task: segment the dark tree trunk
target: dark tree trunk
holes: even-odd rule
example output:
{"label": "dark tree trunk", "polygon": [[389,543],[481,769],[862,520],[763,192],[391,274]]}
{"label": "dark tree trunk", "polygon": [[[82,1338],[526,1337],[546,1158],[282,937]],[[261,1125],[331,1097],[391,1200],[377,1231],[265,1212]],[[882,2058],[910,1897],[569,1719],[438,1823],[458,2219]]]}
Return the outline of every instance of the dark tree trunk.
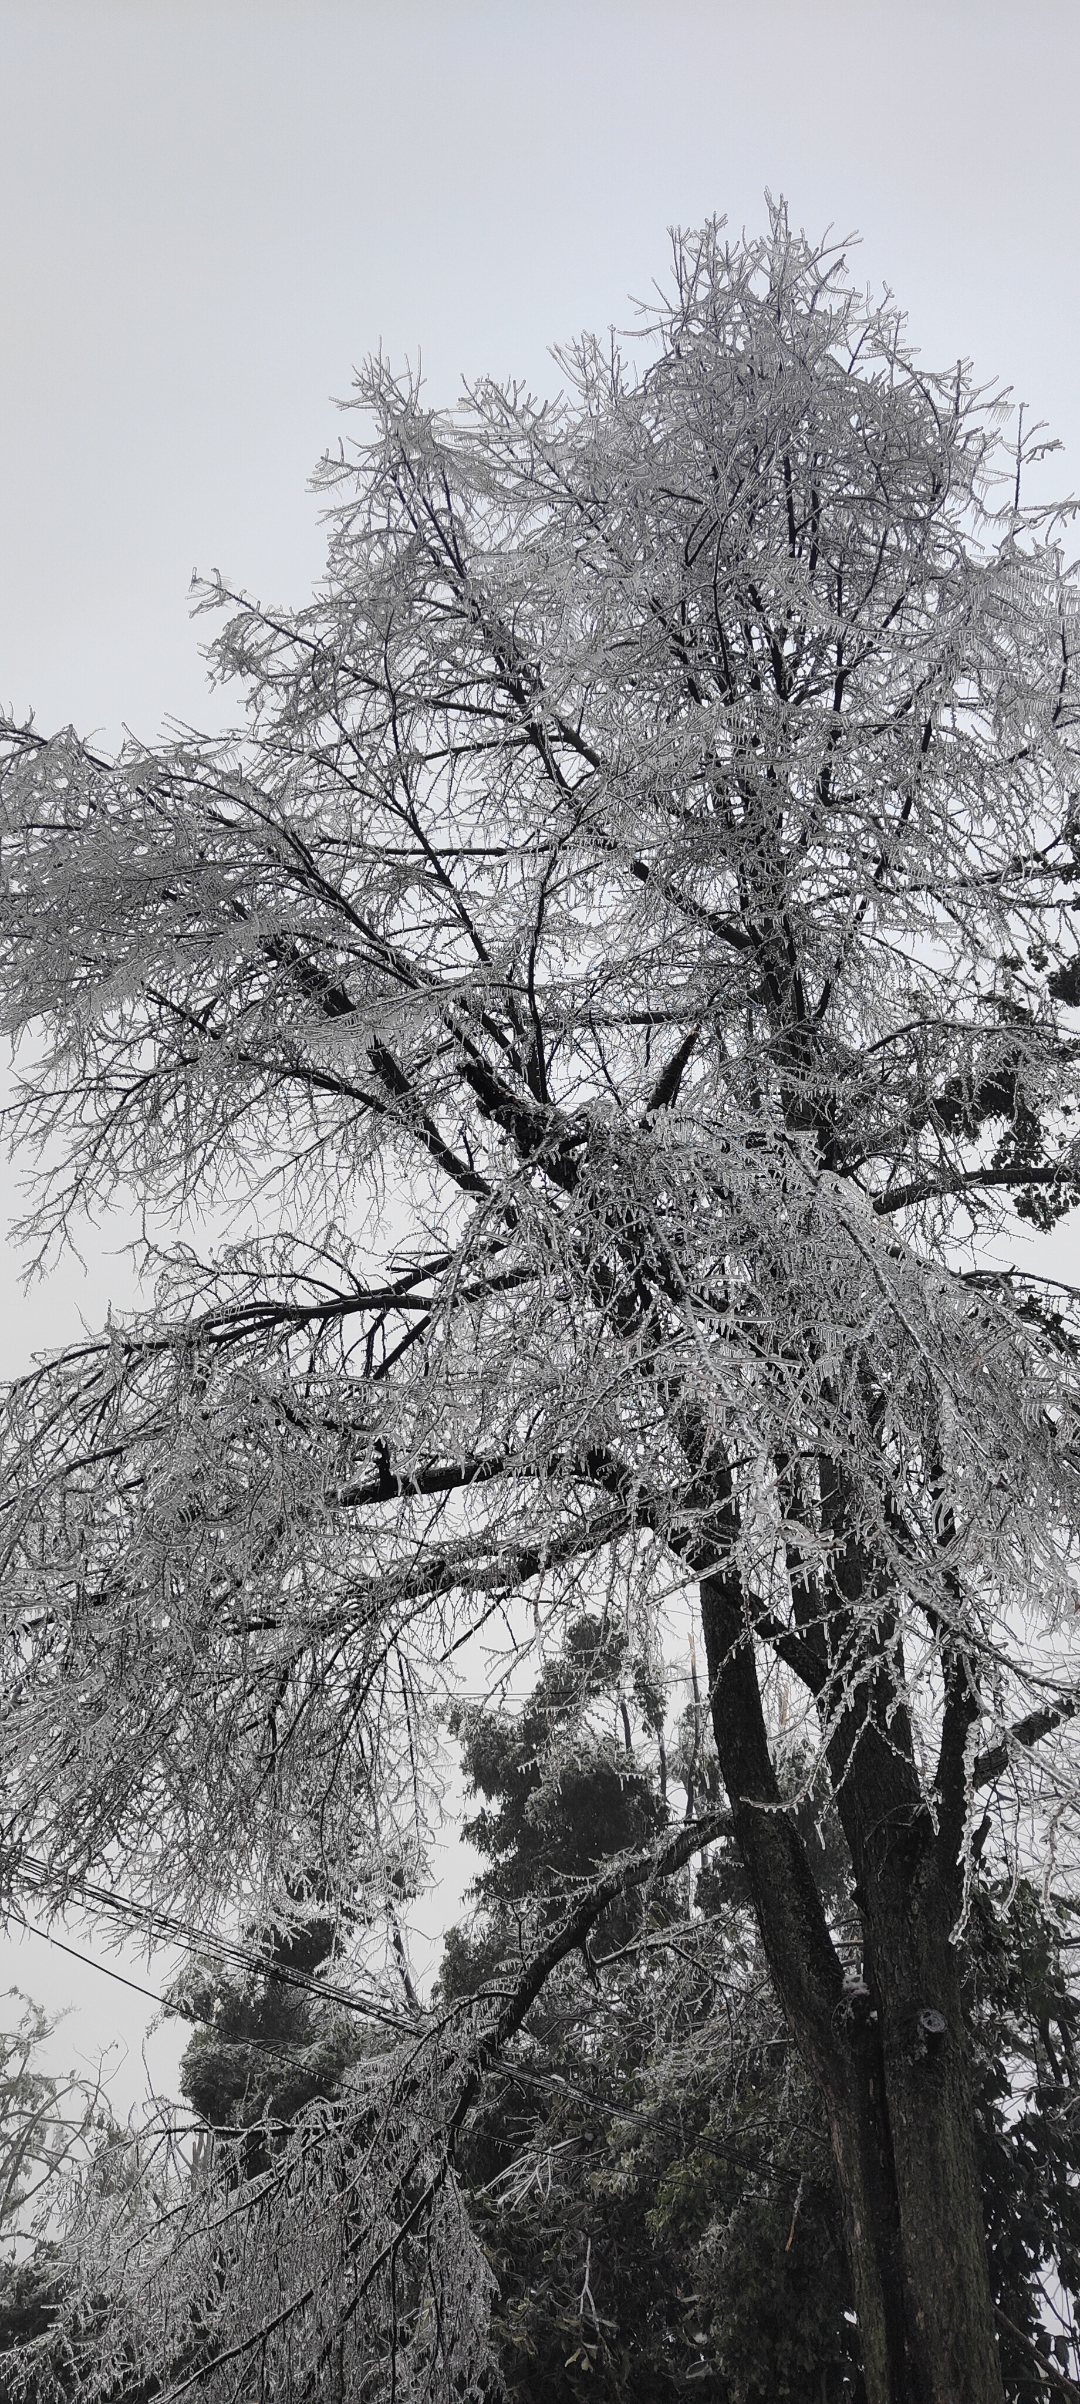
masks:
{"label": "dark tree trunk", "polygon": [[[955,1795],[944,1792],[936,1828],[921,1793],[905,1725],[894,1709],[886,1728],[884,1676],[875,1684],[872,1666],[829,1744],[830,1768],[853,1862],[864,1935],[866,1994],[849,1995],[804,1846],[779,1792],[764,1721],[752,1637],[734,1567],[710,1570],[699,1586],[719,1761],[769,1965],[795,2041],[825,2100],[842,2203],[869,2404],[1002,2404],[1003,2393],[987,2262],[956,1948],[950,1940],[959,1900]],[[783,1648],[822,1700],[837,1696],[822,1638],[805,1634]],[[966,1706],[960,1694],[945,1743],[961,1748]],[[730,1518],[712,1559],[732,1558]]]}
{"label": "dark tree trunk", "polygon": [[894,1847],[883,1876],[873,1878],[864,1906],[869,1983],[880,2030],[880,2055],[900,2229],[912,2397],[930,2404],[989,2404],[1003,2395],[988,2268],[956,1947],[949,1941],[958,1902],[934,1864],[932,1843],[919,1850]]}

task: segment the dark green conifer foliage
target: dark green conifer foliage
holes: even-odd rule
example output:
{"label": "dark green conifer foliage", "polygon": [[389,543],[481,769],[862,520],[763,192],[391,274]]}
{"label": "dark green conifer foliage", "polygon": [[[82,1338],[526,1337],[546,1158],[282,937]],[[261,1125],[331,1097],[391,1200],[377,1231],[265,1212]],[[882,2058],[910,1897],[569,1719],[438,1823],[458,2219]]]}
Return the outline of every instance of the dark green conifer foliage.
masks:
{"label": "dark green conifer foliage", "polygon": [[[691,2395],[725,2404],[797,2404],[859,2392],[841,2228],[822,2113],[789,2044],[769,1988],[735,1846],[723,1840],[697,1868],[691,1918],[685,1874],[626,1901],[599,1926],[586,1959],[567,1964],[530,2016],[528,2050],[494,2089],[468,2130],[460,2166],[500,2288],[496,2317],[500,2372],[516,2404],[647,2403]],[[552,1915],[600,1858],[638,1844],[667,1818],[652,1762],[654,1747],[628,1744],[630,1697],[639,1734],[656,1738],[658,1707],[639,1671],[636,1689],[624,1644],[586,1614],[519,1712],[461,1714],[465,1780],[484,1805],[466,1826],[485,1863],[472,1889],[479,1908],[470,1926],[448,1932],[439,1985],[445,2000],[497,1982],[520,1951],[523,1910]],[[671,1750],[680,1779],[713,1798],[718,1770],[704,1715],[691,1704]],[[836,1889],[838,1830],[829,1827],[816,1852],[826,1886]]]}
{"label": "dark green conifer foliage", "polygon": [[[499,2284],[500,2369],[517,2404],[602,2398],[632,2404],[689,2394],[721,2404],[825,2404],[862,2395],[840,2214],[821,2102],[800,2068],[762,1972],[745,1878],[734,1844],[721,1840],[697,1867],[692,1921],[681,1881],[652,1893],[633,1926],[606,1927],[532,2014],[530,2055],[495,2090],[471,2127],[461,2164]],[[1022,1881],[1013,1895],[988,1877],[976,1887],[964,1956],[974,2036],[976,2116],[990,2255],[1008,2398],[1028,2399],[1044,2374],[1078,2366],[1052,2307],[1075,2311],[1080,2282],[1080,2122],[1076,2033],[1080,2006],[1068,1983],[1066,1913]],[[586,1616],[518,1713],[461,1715],[465,1779],[484,1804],[467,1827],[485,1862],[473,1888],[478,1913],[446,1937],[440,1985],[446,1999],[494,1982],[520,1948],[521,1908],[543,1897],[546,1910],[592,1867],[593,1852],[636,1844],[663,1812],[647,1754],[625,1751],[583,1729],[589,1711],[627,1684],[624,1648]],[[836,1814],[809,1800],[791,1805],[837,1931],[854,1926],[850,1860]],[[711,1740],[684,1725],[671,1755],[710,1794],[716,1776]]]}
{"label": "dark green conifer foliage", "polygon": [[[498,2364],[512,2404],[666,2404],[685,2394],[715,2404],[857,2404],[862,2392],[840,2215],[821,2103],[797,2061],[764,1974],[744,1877],[734,1844],[723,1838],[696,1867],[692,1918],[682,1877],[624,1902],[601,1923],[586,1959],[567,1963],[532,2012],[522,2054],[493,2087],[467,2129],[459,2162],[478,2229],[498,2280]],[[553,1919],[596,1864],[655,1835],[682,1792],[660,1799],[653,1757],[663,1707],[614,1631],[585,1613],[519,1710],[459,1714],[465,1782],[481,1806],[465,1824],[481,1858],[472,1920],[446,1935],[436,2000],[447,2003],[497,1982],[520,1955],[524,1932]],[[1069,1914],[1021,1881],[1013,1894],[987,1877],[975,1889],[964,1956],[974,2038],[976,2107],[992,2278],[1000,2316],[1007,2396],[1018,2404],[1074,2354],[1045,2324],[1080,2294],[1079,2004],[1068,1979]],[[243,1983],[195,1970],[175,1990],[176,2007],[199,2018],[182,2063],[181,2090],[210,2128],[249,2131],[251,2172],[268,2162],[278,2130],[318,2097],[332,2100],[365,2041],[359,2025],[288,1977],[315,1978],[333,1962],[337,1932],[329,1918],[260,1936],[266,1967]],[[838,1932],[853,1924],[849,1859],[836,1815],[804,1800],[791,1804]],[[22,2346],[48,2324],[48,2279],[9,2272],[0,2315],[1,2352]],[[690,1708],[671,1748],[673,1765],[711,1795],[717,1776],[710,1738]]]}
{"label": "dark green conifer foliage", "polygon": [[244,2162],[248,2175],[256,2175],[272,2153],[275,2128],[293,2121],[310,2102],[337,2095],[346,2069],[357,2057],[363,2041],[358,2024],[339,2008],[321,2000],[307,1983],[331,1963],[338,1946],[335,1922],[314,1916],[288,1931],[253,1931],[266,1966],[246,1978],[224,1979],[197,1968],[173,1988],[173,2009],[197,2021],[181,2063],[180,2090],[211,2130],[249,2131]]}

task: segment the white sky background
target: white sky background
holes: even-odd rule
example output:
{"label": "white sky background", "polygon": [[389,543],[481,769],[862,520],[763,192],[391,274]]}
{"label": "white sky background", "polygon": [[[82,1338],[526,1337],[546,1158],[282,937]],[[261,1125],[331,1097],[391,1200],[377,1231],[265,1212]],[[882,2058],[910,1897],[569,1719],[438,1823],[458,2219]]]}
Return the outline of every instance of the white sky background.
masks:
{"label": "white sky background", "polygon": [[[588,327],[631,324],[627,293],[643,295],[666,268],[666,227],[726,211],[734,231],[761,228],[767,185],[809,233],[862,231],[861,275],[896,292],[929,365],[971,354],[981,374],[1010,383],[1067,446],[1048,474],[1056,491],[1080,486],[1080,5],[1068,0],[547,0],[0,0],[0,703],[115,745],[125,724],[151,738],[167,714],[212,724],[186,591],[193,567],[221,572],[265,600],[301,603],[322,563],[322,536],[306,476],[344,427],[328,396],[346,394],[353,365],[380,342],[393,361],[421,358],[433,401],[452,403],[462,378],[489,370],[556,387],[546,346]],[[118,2034],[130,2053],[117,2096],[142,2088],[138,2052],[149,2004],[41,1944],[0,1946],[0,1988],[14,1977],[52,2007],[75,2004],[58,2051],[93,2055]],[[120,1228],[25,1299],[13,1254],[0,1272],[4,1374],[128,1293]],[[159,2079],[175,2056],[174,2030],[151,2047]],[[164,1970],[104,1957],[154,1987]],[[1058,1243],[1066,1275],[1077,1245]]]}

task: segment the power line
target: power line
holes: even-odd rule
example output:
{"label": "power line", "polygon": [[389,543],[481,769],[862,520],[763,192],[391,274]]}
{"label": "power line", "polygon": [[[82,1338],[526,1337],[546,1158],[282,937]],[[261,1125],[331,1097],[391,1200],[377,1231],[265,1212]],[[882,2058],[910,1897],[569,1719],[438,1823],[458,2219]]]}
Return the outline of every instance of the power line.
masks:
{"label": "power line", "polygon": [[[397,2029],[406,2025],[402,2015],[375,2001],[273,1961],[265,1951],[193,1926],[172,1914],[162,1912],[86,1880],[72,1882],[72,1895],[92,1908],[110,1913],[134,1927],[171,1940],[196,1957],[208,1958],[220,1967],[244,1970]],[[168,2009],[177,2009],[164,1997],[83,1954],[43,1930],[35,1930],[47,1940]],[[34,1891],[47,1885],[47,1866],[32,1856],[23,1855],[19,1866],[25,1882]],[[205,2019],[205,2015],[187,2009],[177,2015]],[[22,1917],[14,1907],[10,1907],[17,1920]]]}
{"label": "power line", "polygon": [[[87,1966],[157,2003],[167,2010],[168,2006],[164,1997],[112,1969],[92,1956],[87,1955],[55,1936],[51,1931],[38,1927],[19,1912],[13,1911],[11,1916],[29,1933]],[[204,2019],[208,2015],[197,2015]]]}

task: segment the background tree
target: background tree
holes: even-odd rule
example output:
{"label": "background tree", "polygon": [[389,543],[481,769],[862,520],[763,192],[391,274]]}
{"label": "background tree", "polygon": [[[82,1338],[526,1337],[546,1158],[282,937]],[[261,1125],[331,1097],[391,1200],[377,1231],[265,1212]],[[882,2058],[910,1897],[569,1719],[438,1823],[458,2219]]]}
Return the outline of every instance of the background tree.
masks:
{"label": "background tree", "polygon": [[[618,2404],[694,2394],[724,2404],[853,2394],[860,2382],[845,2311],[851,2300],[826,2124],[778,2013],[729,1826],[694,1872],[695,1909],[688,1911],[687,1871],[618,1900],[597,1923],[585,1953],[569,1956],[537,2002],[520,2047],[472,2120],[458,2155],[475,2222],[499,2285],[493,2325],[506,2393],[519,2399],[605,2397]],[[626,1650],[612,1630],[590,1615],[570,1627],[566,1654],[548,1665],[522,1710],[496,1718],[476,1709],[463,1718],[465,1779],[486,1807],[465,1825],[486,1863],[472,1889],[479,1908],[471,1926],[448,1932],[438,1987],[443,1999],[499,1984],[521,1957],[523,1904],[531,1900],[530,1925],[551,1923],[594,1869],[601,1844],[613,1855],[636,1843],[662,1812],[649,1740],[659,1718],[654,1691],[640,1678],[633,1723],[644,1748],[627,1749]],[[710,1789],[719,1773],[707,1730],[684,1746],[683,1770]]]}
{"label": "background tree", "polygon": [[[571,1957],[528,2021],[529,2056],[510,2065],[471,2128],[460,2162],[499,2283],[500,2372],[515,2396],[664,2396],[691,2388],[729,2403],[861,2395],[842,2231],[824,2114],[776,2011],[729,1822],[698,1868],[690,1917],[683,1878],[653,1892],[631,1931],[611,1913],[596,1927],[587,1964]],[[1007,2394],[1020,2398],[1064,2367],[1075,2382],[1080,2210],[1075,2035],[1079,2007],[1064,1964],[1076,1907],[981,1879],[974,1888],[962,1972],[973,2039],[976,2140]],[[569,1630],[569,1659],[551,1664],[522,1711],[498,1720],[477,1711],[466,1720],[465,1773],[488,1807],[466,1826],[489,1863],[473,1886],[481,1910],[472,1930],[449,1932],[441,1977],[443,1994],[503,1977],[521,1947],[520,1902],[530,1890],[545,1913],[565,1908],[567,1879],[587,1877],[615,1763],[609,1734],[583,1742],[582,1712],[617,1693],[623,1650],[595,1618]],[[794,1811],[840,1946],[848,1951],[848,2008],[861,2008],[851,1947],[859,1929],[848,1853],[835,1813],[810,1800]],[[651,1767],[640,1751],[624,1761],[629,1811]],[[696,1774],[711,1792],[718,1767],[707,1732],[697,1749]]]}
{"label": "background tree", "polygon": [[248,2179],[266,2169],[274,2151],[275,2134],[317,2097],[336,2098],[346,2070],[363,2050],[363,2034],[333,1989],[320,1995],[318,1973],[332,1963],[338,1948],[338,1925],[310,1913],[289,1930],[246,1931],[258,1949],[248,1973],[197,1963],[173,1985],[169,2008],[197,2024],[180,2063],[180,2090],[206,2125],[209,2142],[232,2131],[246,2131],[241,2168]]}
{"label": "background tree", "polygon": [[[247,688],[243,735],[98,761],[73,739],[7,734],[4,977],[8,1025],[34,1037],[13,1130],[43,1174],[31,1224],[43,1259],[80,1210],[134,1186],[159,1216],[231,1201],[251,1230],[208,1260],[172,1241],[148,1313],[43,1367],[8,1394],[6,1817],[9,1877],[43,1858],[57,1902],[101,1859],[143,1895],[282,1917],[313,1861],[329,1896],[378,1898],[421,1873],[442,1713],[464,1642],[617,1596],[631,1652],[647,1656],[665,1583],[695,1591],[719,1769],[775,1992],[830,2127],[869,2402],[1001,2397],[958,1932],[983,1806],[1014,1849],[1018,1802],[1053,1812],[1059,1854],[1070,1845],[1075,1407],[1072,1301],[1006,1261],[1017,1215],[1048,1225],[1076,1194],[1076,600],[1050,512],[1023,505],[1030,444],[1003,449],[1002,408],[964,369],[923,370],[894,307],[858,295],[839,252],[806,244],[776,211],[765,240],[726,247],[719,227],[675,244],[673,286],[647,316],[648,364],[588,339],[563,358],[568,397],[552,406],[492,383],[441,419],[379,361],[359,381],[365,440],[323,471],[333,510],[327,583],[296,615],[238,601],[210,664]],[[366,2153],[325,2113],[270,2178],[250,2238],[184,2232],[171,2273],[123,2234],[151,2355],[188,2276],[211,2340],[201,2377],[321,2389],[391,2355],[401,2380],[484,2381],[484,2277],[452,2169],[456,2138],[544,1985],[615,1899],[689,1858],[715,1826],[709,1816],[600,1872],[503,1993],[402,2036],[353,2086]],[[866,1990],[856,2011],[784,1767],[804,1747],[832,1794],[851,1860]]]}
{"label": "background tree", "polygon": [[[726,2404],[856,2398],[862,2393],[840,2214],[824,2114],[777,2012],[729,1822],[697,1868],[690,1912],[685,1873],[615,1901],[537,1999],[513,2058],[491,2084],[460,2143],[457,2162],[471,2217],[498,2284],[492,2325],[501,2382],[511,2398],[643,2400],[694,2394]],[[463,1713],[465,1785],[484,1805],[464,1824],[484,1863],[472,1890],[477,1912],[446,1938],[437,2000],[488,1993],[512,1976],[539,1927],[552,1927],[601,1859],[639,1841],[660,1814],[654,1742],[662,1707],[653,1682],[630,1678],[618,1631],[585,1614],[517,1710]],[[1075,2107],[1076,2001],[1062,1963],[1074,1912],[1041,1902],[1026,1881],[1011,1896],[977,1884],[963,1957],[973,2039],[976,2135],[1007,2395],[1020,2399],[1076,2365],[1074,2313],[1080,2281],[1080,2134]],[[332,1925],[315,1917],[288,1942],[270,1934],[248,1979],[207,1969],[184,1980],[177,2003],[200,2018],[181,2069],[181,2089],[217,2136],[243,2129],[249,2171],[280,2148],[284,2125],[316,2095],[335,2099],[365,2040],[336,1999]],[[858,1929],[846,1846],[836,1816],[807,1803],[796,1813],[841,1945]],[[681,1747],[683,1776],[714,1790],[719,1769],[707,1728]],[[316,1980],[325,1967],[335,1985],[322,1997]]]}

